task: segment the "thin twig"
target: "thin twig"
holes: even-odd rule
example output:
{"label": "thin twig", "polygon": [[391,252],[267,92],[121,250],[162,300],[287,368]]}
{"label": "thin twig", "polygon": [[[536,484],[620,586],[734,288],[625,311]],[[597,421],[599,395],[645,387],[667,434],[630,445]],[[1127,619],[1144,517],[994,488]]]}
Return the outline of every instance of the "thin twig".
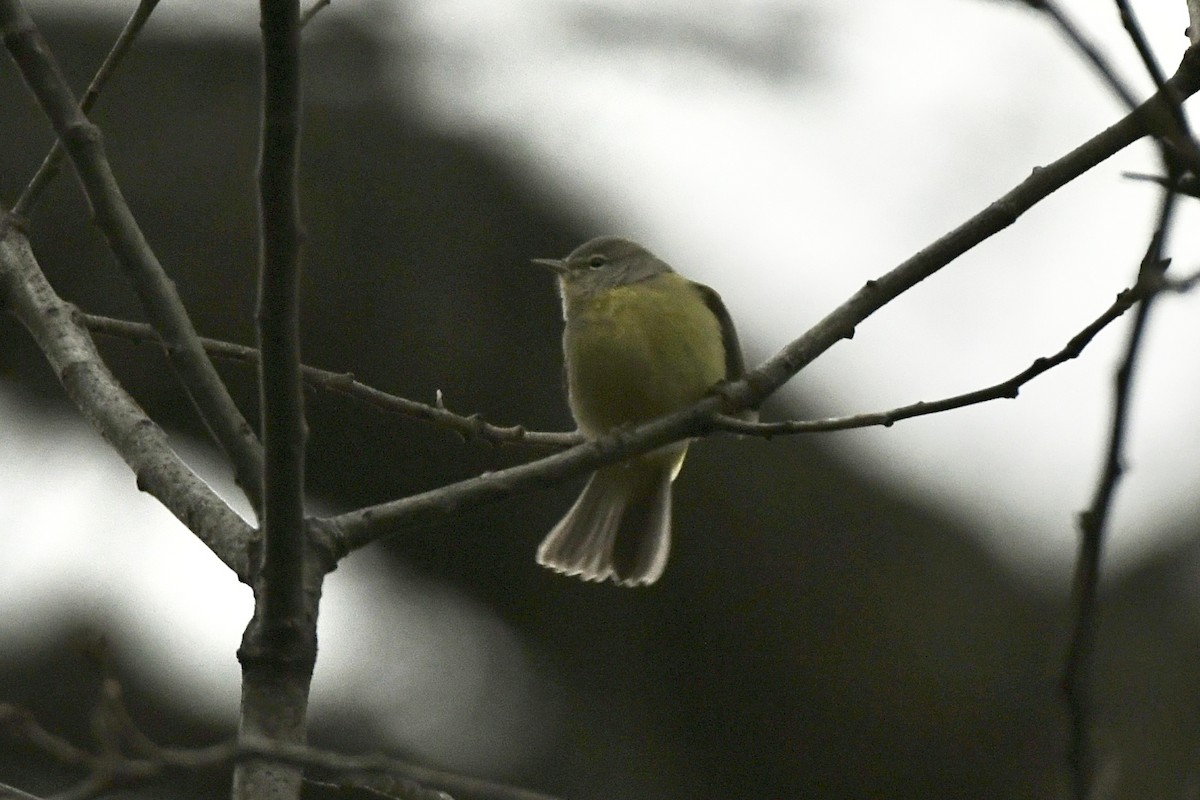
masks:
{"label": "thin twig", "polygon": [[[1124,467],[1123,456],[1132,392],[1134,371],[1147,321],[1157,295],[1153,290],[1142,299],[1132,322],[1125,352],[1114,379],[1114,405],[1102,471],[1090,507],[1079,516],[1080,540],[1072,591],[1072,615],[1073,627],[1064,665],[1061,686],[1070,719],[1067,759],[1074,800],[1089,800],[1096,773],[1096,756],[1092,742],[1088,685],[1097,628],[1097,604],[1103,545],[1113,498]],[[1175,205],[1175,194],[1168,190],[1163,196],[1157,225],[1139,270],[1139,284],[1160,285],[1168,262],[1163,259],[1163,246]]]}
{"label": "thin twig", "polygon": [[300,27],[303,28],[308,25],[315,16],[323,9],[331,5],[332,0],[315,0],[303,13],[300,18],[299,23]]}
{"label": "thin twig", "polygon": [[0,0],[0,25],[6,46],[66,149],[91,205],[95,220],[134,286],[152,324],[161,334],[170,363],[206,425],[234,464],[236,480],[257,510],[261,506],[262,452],[253,432],[237,408],[199,342],[179,295],[144,237],[112,173],[98,128],[87,120],[36,25],[19,0]]}
{"label": "thin twig", "polygon": [[1091,43],[1069,16],[1051,0],[1024,0],[1028,5],[1047,14],[1076,50],[1090,63],[1106,84],[1129,110],[1136,107],[1137,102],[1132,92],[1095,45]]}
{"label": "thin twig", "polygon": [[[711,428],[714,414],[756,407],[797,372],[842,339],[853,337],[854,327],[889,302],[1018,219],[1021,214],[1053,192],[1133,142],[1156,129],[1169,101],[1159,93],[1114,125],[1050,165],[1036,169],[1026,180],[966,222],[879,278],[868,283],[808,331],[740,380],[724,386],[720,396],[709,396],[690,407],[630,429],[618,431],[539,461],[491,473],[391,502],[371,506],[323,520],[323,529],[332,540],[324,544],[338,556],[363,546],[384,535],[440,519],[466,505],[475,506],[509,497],[517,492],[550,485],[680,439],[696,436]],[[1169,83],[1181,98],[1200,90],[1200,47],[1188,49],[1178,72]]]}
{"label": "thin twig", "polygon": [[309,746],[256,737],[244,737],[197,748],[164,747],[155,743],[139,730],[121,701],[119,687],[111,699],[101,699],[96,713],[118,715],[109,723],[138,744],[133,755],[105,752],[91,753],[43,727],[29,710],[0,702],[0,728],[10,736],[41,751],[62,764],[87,770],[89,774],[83,783],[72,788],[71,794],[88,798],[119,784],[143,782],[162,777],[169,769],[193,772],[240,763],[254,759],[267,759],[278,763],[315,769],[346,778],[367,774],[392,775],[409,783],[403,796],[428,800],[441,790],[456,797],[501,800],[557,800],[549,795],[447,771],[433,769],[381,754],[347,755]]}
{"label": "thin twig", "polygon": [[7,784],[0,783],[0,800],[42,800],[44,799]]}
{"label": "thin twig", "polygon": [[714,429],[745,435],[768,438],[780,435],[823,432],[878,426],[888,427],[901,420],[948,411],[998,399],[1014,399],[1024,385],[1053,368],[1078,357],[1098,333],[1147,296],[1163,288],[1160,280],[1156,283],[1139,283],[1120,293],[1107,309],[1077,333],[1057,352],[1049,356],[1036,358],[1027,368],[1005,380],[984,388],[933,401],[923,401],[885,411],[815,420],[795,420],[766,423],[756,423],[725,415],[718,415],[714,420]]}
{"label": "thin twig", "polygon": [[[1141,27],[1127,0],[1114,0],[1119,12],[1122,24],[1140,57],[1157,90],[1161,91],[1166,85],[1166,76],[1152,51]],[[1186,127],[1186,121],[1181,118],[1177,120],[1180,125]]]}
{"label": "thin twig", "polygon": [[1178,193],[1193,197],[1200,198],[1200,178],[1189,171],[1176,170],[1178,177],[1173,178],[1165,176],[1136,172],[1122,172],[1122,177],[1136,181],[1151,182],[1163,187],[1171,189]]}
{"label": "thin twig", "polygon": [[136,475],[138,488],[155,497],[245,582],[249,579],[247,548],[255,535],[253,530],[180,459],[172,449],[165,433],[148,417],[105,366],[88,333],[71,306],[63,301],[47,282],[24,235],[0,211],[0,304],[16,316],[33,336],[73,402],[95,430],[105,438]]}
{"label": "thin twig", "polygon": [[[487,422],[479,414],[461,415],[447,409],[439,394],[438,405],[430,405],[387,393],[356,380],[352,373],[340,373],[302,365],[302,377],[311,387],[345,395],[387,412],[413,417],[452,430],[467,441],[478,440],[493,445],[517,444],[555,449],[561,449],[581,443],[584,437],[579,432],[543,432],[527,430],[523,425],[500,426]],[[158,338],[153,328],[147,324],[84,313],[81,318],[93,333],[117,337],[139,342],[157,342]],[[257,365],[260,353],[255,348],[201,336],[200,342],[211,357]]]}
{"label": "thin twig", "polygon": [[[1181,160],[1193,175],[1200,176],[1200,147],[1193,136],[1182,105],[1182,98],[1170,87],[1163,71],[1148,43],[1143,30],[1127,0],[1115,0],[1124,27],[1136,49],[1159,94],[1167,98],[1172,124],[1165,129],[1162,139],[1164,161],[1171,163],[1175,160]],[[1172,149],[1167,149],[1168,143]]]}
{"label": "thin twig", "polygon": [[[80,100],[80,109],[85,114],[90,113],[105,85],[126,55],[160,0],[141,0]],[[19,217],[28,218],[40,195],[58,173],[64,154],[64,150],[60,140],[56,140],[37,171],[14,205],[11,212]]]}

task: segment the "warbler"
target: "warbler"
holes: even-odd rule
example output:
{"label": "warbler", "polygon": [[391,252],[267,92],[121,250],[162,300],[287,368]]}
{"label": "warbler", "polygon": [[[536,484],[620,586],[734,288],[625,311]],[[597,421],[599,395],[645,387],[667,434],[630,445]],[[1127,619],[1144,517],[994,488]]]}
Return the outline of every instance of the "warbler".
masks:
{"label": "warbler", "polygon": [[[734,325],[719,295],[709,287],[685,279],[642,246],[617,236],[603,236],[582,244],[563,259],[533,259],[557,274],[564,319],[563,345],[569,407],[580,431],[593,439],[619,427],[639,423],[692,405],[721,382],[743,376],[744,362]],[[685,440],[595,472],[570,510],[545,538],[537,550],[538,564],[589,581],[611,580],[622,586],[652,585],[662,575],[670,548],[672,483],[680,471],[689,443]]]}

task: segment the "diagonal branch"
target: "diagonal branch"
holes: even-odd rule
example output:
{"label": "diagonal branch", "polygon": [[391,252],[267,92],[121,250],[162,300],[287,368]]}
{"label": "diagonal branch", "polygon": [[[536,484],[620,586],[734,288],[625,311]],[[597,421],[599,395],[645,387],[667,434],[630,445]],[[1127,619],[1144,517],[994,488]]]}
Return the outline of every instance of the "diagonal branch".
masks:
{"label": "diagonal branch", "polygon": [[171,448],[164,432],[149,418],[109,372],[71,306],[58,297],[41,272],[26,238],[10,224],[12,218],[0,215],[0,303],[13,313],[32,334],[59,378],[67,394],[96,431],[108,441],[135,473],[138,487],[157,499],[245,582],[249,580],[248,548],[255,532],[198,477],[182,461]]}
{"label": "diagonal branch", "polygon": [[4,800],[43,800],[42,798],[19,789],[8,784],[0,783],[0,798],[4,798]]}
{"label": "diagonal branch", "polygon": [[901,420],[953,410],[994,400],[1016,398],[1023,386],[1048,371],[1070,360],[1077,358],[1101,331],[1140,301],[1165,287],[1161,279],[1153,281],[1147,276],[1130,288],[1121,292],[1107,309],[1077,333],[1057,353],[1035,359],[1027,368],[1005,380],[987,387],[933,401],[921,401],[885,411],[814,420],[794,420],[766,423],[751,422],[726,415],[718,415],[713,428],[738,434],[768,438],[780,435],[823,432],[878,426],[888,427]]}
{"label": "diagonal branch", "polygon": [[1048,15],[1061,32],[1078,52],[1088,61],[1109,87],[1129,110],[1135,108],[1137,103],[1132,92],[1092,42],[1087,39],[1080,29],[1066,13],[1053,0],[1023,0],[1027,5]]}
{"label": "diagonal branch", "polygon": [[[141,0],[80,100],[80,110],[87,115],[96,102],[108,79],[113,75],[160,0]],[[13,206],[12,213],[19,217],[27,218],[42,193],[58,173],[64,154],[61,140],[55,140],[54,144],[32,179]]]}
{"label": "diagonal branch", "polygon": [[332,0],[314,0],[310,6],[304,11],[300,18],[299,23],[300,27],[305,28],[321,10],[331,5]]}
{"label": "diagonal branch", "polygon": [[[743,378],[724,386],[719,396],[710,396],[690,407],[627,430],[618,431],[538,461],[473,478],[413,496],[349,512],[324,520],[324,535],[332,538],[326,544],[334,553],[343,554],[385,535],[440,519],[464,506],[497,501],[522,491],[544,487],[681,439],[701,435],[714,429],[714,414],[758,406],[797,372],[842,339],[851,338],[857,325],[895,298],[991,236],[1009,226],[1033,205],[1133,142],[1170,124],[1170,100],[1160,92],[1103,132],[1051,164],[1035,169],[1027,179],[979,213],[879,278],[868,283],[809,330]],[[1200,90],[1200,47],[1192,46],[1167,86],[1181,98]]]}
{"label": "diagonal branch", "polygon": [[1140,57],[1156,88],[1157,92],[1170,100],[1171,123],[1162,134],[1160,143],[1163,150],[1163,158],[1171,172],[1175,171],[1176,162],[1181,162],[1193,175],[1200,176],[1200,149],[1192,133],[1182,106],[1182,100],[1169,85],[1161,68],[1151,49],[1139,22],[1127,0],[1115,0],[1124,27]]}
{"label": "diagonal branch", "polygon": [[6,46],[69,154],[99,225],[117,259],[132,281],[152,323],[160,333],[171,364],[207,426],[233,462],[236,480],[257,510],[259,506],[263,455],[256,439],[203,350],[177,292],[144,237],[125,200],[108,163],[99,129],[85,118],[42,36],[19,0],[0,0],[0,25]]}

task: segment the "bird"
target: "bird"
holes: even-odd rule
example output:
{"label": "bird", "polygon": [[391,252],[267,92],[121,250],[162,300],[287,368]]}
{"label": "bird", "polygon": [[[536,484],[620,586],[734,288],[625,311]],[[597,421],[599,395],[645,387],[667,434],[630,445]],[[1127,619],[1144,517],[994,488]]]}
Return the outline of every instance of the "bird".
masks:
{"label": "bird", "polygon": [[[741,378],[746,369],[735,326],[717,291],[683,277],[643,246],[619,236],[603,236],[586,241],[563,259],[532,259],[557,275],[564,321],[563,344],[568,404],[580,432],[591,439],[693,405],[721,383]],[[653,585],[661,576],[667,563],[671,537],[672,485],[681,468],[690,442],[682,441],[595,471],[571,508],[544,538],[537,551],[537,563],[558,572],[597,583],[609,580],[622,587]]]}

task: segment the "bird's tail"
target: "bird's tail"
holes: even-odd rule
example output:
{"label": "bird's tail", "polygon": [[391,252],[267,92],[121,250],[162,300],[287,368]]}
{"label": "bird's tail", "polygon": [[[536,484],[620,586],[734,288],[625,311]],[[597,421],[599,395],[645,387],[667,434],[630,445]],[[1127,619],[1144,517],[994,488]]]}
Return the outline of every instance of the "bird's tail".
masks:
{"label": "bird's tail", "polygon": [[622,586],[651,585],[661,576],[669,553],[671,518],[671,486],[683,454],[678,452],[669,458],[657,457],[636,460],[603,468],[594,473],[574,505],[544,539],[537,551],[537,562],[562,573],[590,581],[612,580]]}

